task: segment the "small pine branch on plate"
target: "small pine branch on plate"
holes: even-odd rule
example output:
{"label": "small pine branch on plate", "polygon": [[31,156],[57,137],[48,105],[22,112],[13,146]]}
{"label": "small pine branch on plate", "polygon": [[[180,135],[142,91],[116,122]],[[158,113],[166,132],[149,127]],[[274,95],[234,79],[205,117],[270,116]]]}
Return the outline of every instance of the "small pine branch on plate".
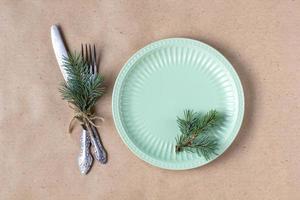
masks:
{"label": "small pine branch on plate", "polygon": [[176,152],[186,151],[191,152],[196,152],[200,156],[204,156],[205,160],[209,160],[213,155],[217,155],[216,151],[217,153],[219,143],[218,139],[211,131],[212,128],[216,126],[219,122],[220,117],[218,112],[215,110],[211,110],[203,116],[199,113],[191,110],[185,110],[183,118],[177,118],[178,126],[182,134],[176,138]]}
{"label": "small pine branch on plate", "polygon": [[96,117],[93,113],[93,109],[95,105],[97,100],[103,95],[104,91],[103,83],[104,79],[100,74],[94,74],[90,73],[88,64],[83,58],[80,54],[73,53],[75,54],[69,54],[67,58],[65,58],[64,63],[64,68],[66,72],[68,77],[67,82],[62,84],[60,91],[64,100],[71,104],[72,108],[75,110],[75,114],[74,118],[78,119],[82,124],[86,124]]}

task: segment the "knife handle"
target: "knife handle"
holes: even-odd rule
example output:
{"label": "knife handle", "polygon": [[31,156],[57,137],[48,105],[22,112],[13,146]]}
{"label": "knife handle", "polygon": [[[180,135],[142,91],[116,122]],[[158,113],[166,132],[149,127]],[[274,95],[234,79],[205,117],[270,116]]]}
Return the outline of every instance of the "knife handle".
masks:
{"label": "knife handle", "polygon": [[78,163],[81,174],[87,174],[89,171],[91,167],[93,160],[93,159],[90,153],[90,148],[91,142],[90,138],[87,133],[87,131],[83,130],[82,134],[80,138],[80,147],[81,149],[80,154],[78,158]]}

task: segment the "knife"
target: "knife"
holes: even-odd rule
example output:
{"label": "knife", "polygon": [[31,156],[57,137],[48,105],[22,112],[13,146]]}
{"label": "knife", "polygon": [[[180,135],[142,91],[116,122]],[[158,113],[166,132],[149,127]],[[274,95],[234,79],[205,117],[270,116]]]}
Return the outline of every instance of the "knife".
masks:
{"label": "knife", "polygon": [[[56,25],[52,25],[51,28],[51,38],[54,51],[60,70],[63,76],[65,81],[67,81],[68,76],[64,68],[64,59],[68,57],[68,55],[59,27]],[[91,141],[89,135],[88,135],[86,130],[83,130],[80,139],[80,147],[81,149],[80,154],[78,158],[78,163],[80,171],[83,174],[87,174],[90,169],[91,168],[93,159],[90,153],[90,149],[89,148],[91,144]]]}

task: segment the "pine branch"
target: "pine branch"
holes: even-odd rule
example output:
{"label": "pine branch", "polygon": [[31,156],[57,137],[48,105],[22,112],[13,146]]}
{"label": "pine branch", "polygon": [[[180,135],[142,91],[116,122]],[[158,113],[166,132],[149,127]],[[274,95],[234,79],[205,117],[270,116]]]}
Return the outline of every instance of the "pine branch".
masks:
{"label": "pine branch", "polygon": [[93,74],[89,72],[89,66],[85,60],[83,59],[81,55],[74,53],[69,55],[64,61],[64,67],[68,76],[68,79],[66,83],[62,83],[60,90],[63,99],[73,105],[77,112],[83,113],[89,116],[92,115],[92,110],[95,105],[97,100],[102,96],[104,92],[103,83],[104,80],[102,76],[98,74]]}
{"label": "pine branch", "polygon": [[177,118],[177,122],[180,130],[182,134],[176,138],[176,152],[186,151],[195,152],[205,157],[206,161],[210,159],[212,155],[217,155],[216,151],[218,150],[218,138],[211,134],[210,129],[214,127],[218,124],[220,117],[216,110],[212,110],[207,113],[203,116],[199,113],[195,112],[191,110],[185,110],[183,118]]}

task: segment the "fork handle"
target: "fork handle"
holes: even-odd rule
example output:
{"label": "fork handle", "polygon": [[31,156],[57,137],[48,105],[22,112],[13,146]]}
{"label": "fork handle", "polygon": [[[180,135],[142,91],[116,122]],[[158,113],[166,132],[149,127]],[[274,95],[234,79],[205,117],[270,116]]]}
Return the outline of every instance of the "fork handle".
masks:
{"label": "fork handle", "polygon": [[107,154],[105,149],[103,145],[97,129],[97,128],[89,123],[88,122],[87,128],[90,133],[91,142],[93,147],[95,159],[99,161],[100,163],[105,164],[107,161]]}

